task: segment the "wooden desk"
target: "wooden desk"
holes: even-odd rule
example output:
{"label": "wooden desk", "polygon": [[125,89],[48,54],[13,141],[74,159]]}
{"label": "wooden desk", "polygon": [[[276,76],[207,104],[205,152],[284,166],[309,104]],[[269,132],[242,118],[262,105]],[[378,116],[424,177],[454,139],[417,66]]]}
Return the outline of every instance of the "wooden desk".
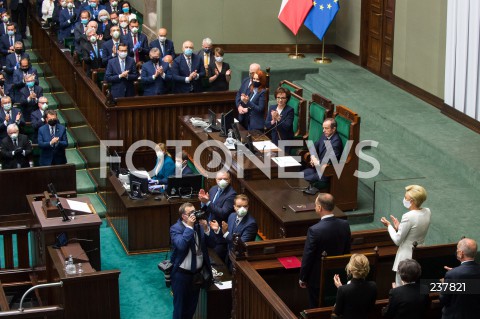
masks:
{"label": "wooden desk", "polygon": [[115,232],[123,247],[128,254],[133,253],[145,253],[162,251],[166,251],[170,249],[170,235],[169,230],[171,225],[177,221],[179,217],[178,212],[180,205],[186,202],[194,203],[199,202],[197,198],[169,201],[161,195],[161,200],[154,200],[159,195],[148,195],[146,199],[142,200],[131,200],[120,182],[115,176],[111,175],[108,180],[107,191],[106,195],[108,208],[106,217]]}
{"label": "wooden desk", "polygon": [[49,304],[61,304],[64,308],[64,318],[75,319],[96,319],[100,318],[107,319],[115,319],[120,318],[119,291],[118,279],[120,274],[119,270],[96,271],[89,262],[82,262],[83,274],[66,274],[64,261],[67,256],[62,255],[62,251],[48,246],[47,273],[47,278],[48,282],[54,282],[63,281],[63,287],[50,289],[48,291],[48,300]]}
{"label": "wooden desk", "polygon": [[[62,232],[65,232],[70,240],[74,238],[83,239],[88,239],[93,241],[78,241],[86,252],[93,267],[97,270],[101,270],[100,243],[100,234],[99,229],[102,222],[98,214],[76,215],[74,220],[67,222],[63,222],[61,217],[57,218],[47,218],[42,210],[42,195],[36,195],[26,195],[31,209],[38,221],[40,226],[38,236],[40,239],[37,244],[38,248],[37,262],[44,265],[46,261],[45,251],[47,246],[55,244],[56,236]],[[90,203],[88,197],[79,197],[75,200],[79,200]]]}
{"label": "wooden desk", "polygon": [[[249,180],[240,180],[242,192],[249,197],[249,212],[256,220],[260,231],[266,238],[271,239],[300,236],[305,236],[307,232],[308,228],[319,221],[319,217],[314,210],[310,211],[296,213],[287,206],[293,204],[310,204],[314,202],[315,196],[306,195],[299,190],[294,188],[307,186],[307,181],[296,179]],[[334,211],[335,217],[339,218],[346,219],[346,216],[337,206]]]}

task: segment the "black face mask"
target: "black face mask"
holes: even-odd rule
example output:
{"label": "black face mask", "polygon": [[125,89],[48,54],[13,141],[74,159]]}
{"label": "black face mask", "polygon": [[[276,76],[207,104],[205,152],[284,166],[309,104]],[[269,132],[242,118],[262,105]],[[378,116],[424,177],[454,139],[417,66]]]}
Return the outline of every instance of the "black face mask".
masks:
{"label": "black face mask", "polygon": [[153,58],[151,59],[152,63],[154,63],[155,64],[159,62],[159,58]]}
{"label": "black face mask", "polygon": [[19,55],[22,53],[22,49],[15,49],[15,53]]}
{"label": "black face mask", "polygon": [[253,87],[257,88],[260,87],[261,83],[262,82],[253,82]]}
{"label": "black face mask", "polygon": [[207,55],[208,54],[211,52],[211,49],[204,49],[204,51]]}
{"label": "black face mask", "polygon": [[25,72],[29,70],[29,68],[27,67],[21,67],[21,70]]}
{"label": "black face mask", "polygon": [[0,86],[3,86],[5,81],[3,79],[1,80],[0,81]]}
{"label": "black face mask", "polygon": [[55,126],[57,123],[58,122],[57,119],[50,119],[49,121],[48,119],[48,124],[51,126]]}

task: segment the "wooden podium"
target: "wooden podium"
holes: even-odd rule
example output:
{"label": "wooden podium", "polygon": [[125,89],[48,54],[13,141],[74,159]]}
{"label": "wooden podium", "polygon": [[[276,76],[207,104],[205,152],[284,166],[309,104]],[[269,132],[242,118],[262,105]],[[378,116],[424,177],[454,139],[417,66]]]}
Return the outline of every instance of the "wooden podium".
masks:
{"label": "wooden podium", "polygon": [[[62,217],[47,217],[43,209],[43,205],[44,194],[38,194],[34,195],[27,195],[27,199],[31,210],[37,219],[39,223],[40,230],[34,241],[39,240],[36,244],[39,248],[36,256],[33,256],[35,266],[45,265],[46,257],[46,247],[55,244],[56,238],[62,232],[66,233],[69,242],[72,243],[78,242],[86,254],[93,268],[97,270],[101,270],[100,248],[100,236],[99,229],[102,222],[99,216],[94,212],[87,214],[76,214],[74,219],[66,222],[62,221]],[[92,205],[88,197],[76,197],[76,192],[67,192],[59,193],[65,209],[69,209],[67,199],[86,203]]]}

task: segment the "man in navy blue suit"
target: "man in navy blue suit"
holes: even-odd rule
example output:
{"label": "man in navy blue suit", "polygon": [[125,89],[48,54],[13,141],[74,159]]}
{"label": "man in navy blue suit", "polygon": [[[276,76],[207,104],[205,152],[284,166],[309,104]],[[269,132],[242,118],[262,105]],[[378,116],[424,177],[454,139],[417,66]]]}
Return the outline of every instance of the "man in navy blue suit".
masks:
{"label": "man in navy blue suit", "polygon": [[65,151],[68,145],[66,130],[64,126],[58,123],[57,114],[55,110],[47,110],[45,113],[45,120],[48,125],[41,126],[38,132],[38,144],[40,151],[39,165],[42,166],[57,165],[66,164],[67,162]]}
{"label": "man in navy blue suit", "polygon": [[8,96],[4,96],[1,100],[2,109],[0,111],[0,141],[7,136],[7,128],[9,124],[15,124],[19,127],[25,126],[25,122],[22,114],[17,108],[13,108],[11,98]]}
{"label": "man in navy blue suit", "polygon": [[148,40],[145,34],[139,32],[139,23],[137,19],[132,19],[129,23],[129,32],[127,35],[121,36],[121,41],[128,45],[128,52],[130,57],[134,58],[135,62],[136,63],[147,60],[147,56],[149,52],[148,44]]}
{"label": "man in navy blue suit", "polygon": [[235,102],[235,104],[237,108],[242,107],[242,99],[241,101],[242,94],[249,95],[250,93],[250,87],[252,83],[252,79],[254,74],[261,69],[261,68],[260,64],[256,63],[252,63],[249,68],[249,76],[247,77],[242,80],[241,85],[236,95]]}
{"label": "man in navy blue suit", "polygon": [[173,319],[179,319],[192,318],[195,312],[197,306],[200,288],[194,284],[194,280],[199,274],[201,277],[201,270],[205,264],[207,271],[211,272],[211,268],[210,259],[208,253],[208,247],[213,248],[215,245],[215,236],[211,231],[206,220],[197,221],[194,213],[195,207],[190,203],[185,203],[180,206],[179,211],[180,218],[170,229],[170,233],[172,248],[171,262],[173,266],[171,273],[171,284],[173,292]]}
{"label": "man in navy blue suit", "polygon": [[350,249],[351,233],[348,221],[335,218],[333,213],[335,206],[335,202],[333,196],[327,193],[320,193],[316,199],[315,204],[315,213],[320,216],[321,220],[313,226],[309,227],[303,253],[302,262],[299,279],[299,284],[301,288],[308,288],[310,308],[314,308],[318,307],[319,299],[320,275],[320,261],[323,252],[326,252],[327,256],[336,256],[350,253]]}
{"label": "man in navy blue suit", "polygon": [[[443,283],[460,283],[468,281],[472,285],[479,285],[480,279],[480,265],[474,261],[478,248],[475,240],[468,238],[464,238],[457,243],[456,257],[461,262],[460,266],[453,268],[445,266],[447,271]],[[441,293],[440,297],[440,301],[443,306],[442,313],[442,319],[455,319],[459,318],[466,319],[471,319],[478,318],[480,311],[480,295],[477,288],[477,294],[468,293],[462,294],[450,294],[447,292]]]}
{"label": "man in navy blue suit", "polygon": [[12,21],[20,26],[20,30],[19,30],[23,39],[26,39],[27,14],[28,1],[26,0],[11,0],[10,3],[10,8],[12,15]]}
{"label": "man in navy blue suit", "polygon": [[202,59],[197,55],[193,53],[194,46],[192,41],[185,41],[182,46],[183,50],[183,54],[181,54],[174,60],[172,72],[175,83],[174,89],[176,93],[187,93],[200,92],[203,90],[201,82],[201,78],[205,76],[205,71]]}
{"label": "man in navy blue suit", "polygon": [[158,39],[153,40],[150,44],[150,49],[154,47],[156,47],[161,50],[160,51],[160,58],[163,59],[166,55],[170,55],[175,58],[175,52],[174,45],[173,41],[167,39],[168,32],[166,28],[160,28],[158,31]]}
{"label": "man in navy blue suit", "polygon": [[111,39],[104,41],[102,47],[103,51],[102,62],[103,60],[103,65],[107,65],[109,60],[115,58],[117,58],[117,53],[118,47],[121,41],[120,40],[120,29],[118,25],[113,25],[110,29],[110,31]]}
{"label": "man in navy blue suit", "polygon": [[171,79],[171,75],[167,75],[167,71],[169,67],[168,63],[160,61],[160,50],[157,48],[152,48],[149,55],[151,60],[142,65],[141,80],[143,84],[144,96],[160,95],[166,93],[167,89],[167,84]]}
{"label": "man in navy blue suit", "polygon": [[87,35],[88,41],[85,41],[82,45],[82,58],[85,63],[87,67],[86,73],[89,78],[91,75],[91,70],[100,68],[104,67],[103,61],[103,57],[104,53],[102,48],[103,46],[103,41],[99,39],[99,37],[94,29],[89,29],[91,30],[87,30]]}
{"label": "man in navy blue suit", "polygon": [[188,166],[188,159],[189,161],[188,154],[184,151],[182,151],[181,155],[179,154],[178,153],[175,159],[175,175],[177,176],[182,175],[189,175],[194,174],[193,170]]}
{"label": "man in navy blue suit", "polygon": [[39,97],[38,102],[38,108],[34,111],[32,112],[31,117],[31,125],[34,130],[34,133],[32,138],[32,142],[35,144],[39,143],[38,142],[38,132],[39,128],[45,125],[45,118],[44,114],[48,108],[48,99],[45,96]]}
{"label": "man in navy blue suit", "polygon": [[89,0],[89,4],[85,6],[84,5],[84,10],[88,10],[90,13],[92,18],[90,19],[95,20],[99,21],[98,20],[98,16],[100,11],[106,9],[105,5],[99,4],[99,0]]}
{"label": "man in navy blue suit", "polygon": [[2,157],[2,169],[9,169],[29,167],[28,157],[31,153],[32,149],[31,143],[26,135],[19,134],[19,129],[16,124],[9,124],[7,128],[8,136],[1,140],[0,149]]}
{"label": "man in navy blue suit", "polygon": [[[233,206],[235,197],[237,193],[230,184],[231,179],[230,174],[226,171],[219,171],[216,175],[216,186],[211,187],[207,194],[202,188],[199,192],[198,198],[201,202],[202,209],[208,213],[208,221],[216,220],[220,226],[223,221],[227,221],[229,216],[234,210]],[[218,256],[224,261],[227,253],[227,241],[223,238],[218,238],[215,250]]]}
{"label": "man in navy blue suit", "polygon": [[26,84],[20,91],[20,100],[14,102],[19,102],[22,110],[24,118],[26,122],[31,122],[31,114],[35,109],[37,105],[39,97],[43,96],[43,89],[40,85],[35,85],[35,75],[29,74],[25,79]]}
{"label": "man in navy blue suit", "polygon": [[25,52],[23,45],[23,42],[19,41],[18,41],[14,43],[14,52],[7,55],[5,68],[6,78],[7,83],[11,85],[13,82],[13,74],[16,69],[20,68],[20,63],[21,59],[25,58],[29,59],[29,54]]}
{"label": "man in navy blue suit", "polygon": [[65,38],[70,37],[74,37],[74,33],[75,27],[79,14],[80,8],[75,8],[73,0],[67,0],[67,7],[59,12],[59,27],[58,38],[59,42],[63,42]]}
{"label": "man in navy blue suit", "polygon": [[[314,195],[319,192],[319,189],[314,186],[314,183],[319,182],[324,182],[328,181],[328,177],[321,176],[316,172],[318,167],[322,173],[327,164],[331,163],[331,159],[336,158],[337,162],[339,160],[343,150],[343,144],[336,130],[338,126],[334,118],[326,118],[323,123],[323,133],[320,139],[314,145],[318,158],[311,153],[309,165],[304,171],[304,179],[310,183],[309,187],[303,192],[310,195]],[[330,146],[326,145],[330,142]]]}
{"label": "man in navy blue suit", "polygon": [[109,4],[105,6],[107,7],[105,8],[109,14],[113,13],[114,12],[119,13],[118,2],[117,0],[109,0]]}
{"label": "man in navy blue suit", "polygon": [[20,101],[21,97],[20,91],[26,84],[25,78],[29,75],[35,75],[35,85],[39,85],[37,70],[31,66],[30,60],[27,58],[22,58],[20,61],[20,68],[14,70],[13,77],[13,83],[11,92],[11,96],[14,104]]}
{"label": "man in navy blue suit", "polygon": [[[233,249],[233,235],[235,234],[239,235],[241,240],[244,242],[254,241],[258,231],[258,226],[254,217],[248,213],[249,205],[249,200],[247,196],[243,194],[238,194],[234,200],[234,211],[228,218],[228,222],[223,221],[221,224],[221,230],[218,235],[226,240],[228,248],[227,253]],[[227,257],[226,261],[228,265],[231,263],[230,259]]]}
{"label": "man in navy blue suit", "polygon": [[7,34],[1,35],[0,38],[0,51],[1,55],[0,58],[0,63],[5,66],[6,59],[5,57],[9,54],[15,52],[14,45],[17,41],[19,41],[23,43],[21,35],[16,33],[15,27],[14,24],[10,23],[7,26]]}
{"label": "man in navy blue suit", "polygon": [[134,82],[138,77],[135,62],[132,57],[128,57],[128,45],[121,43],[118,49],[118,58],[109,59],[105,74],[105,81],[111,84],[111,93],[114,98],[135,96],[134,86]]}

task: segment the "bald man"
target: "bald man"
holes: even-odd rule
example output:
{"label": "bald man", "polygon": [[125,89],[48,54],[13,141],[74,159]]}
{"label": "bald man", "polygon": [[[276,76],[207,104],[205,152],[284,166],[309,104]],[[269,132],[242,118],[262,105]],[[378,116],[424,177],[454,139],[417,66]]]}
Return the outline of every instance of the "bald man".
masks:
{"label": "bald man", "polygon": [[168,32],[166,28],[160,28],[158,31],[158,38],[150,43],[150,49],[154,48],[155,47],[159,49],[160,51],[160,57],[162,60],[165,56],[170,55],[174,57],[175,57],[175,52],[174,45],[173,41],[167,39]]}
{"label": "bald man", "polygon": [[249,76],[243,79],[240,87],[236,95],[235,104],[238,109],[241,105],[241,98],[242,94],[250,95],[250,87],[252,83],[252,78],[255,73],[261,69],[261,68],[260,64],[256,63],[252,63],[249,68]]}
{"label": "bald man", "polygon": [[[475,240],[468,238],[464,238],[458,242],[456,254],[457,259],[461,262],[460,266],[453,268],[445,266],[446,272],[444,283],[453,282],[461,283],[467,281],[467,288],[469,287],[469,283],[478,287],[480,284],[480,265],[474,261],[478,248]],[[452,319],[457,318],[470,319],[478,318],[480,311],[480,294],[454,294],[442,293],[440,296],[440,301],[443,306],[442,315],[442,319]]]}
{"label": "bald man", "polygon": [[193,53],[194,45],[192,41],[186,40],[182,46],[182,53],[174,61],[172,70],[173,78],[175,83],[174,92],[177,93],[194,93],[202,91],[201,78],[205,76],[205,71],[202,59],[197,55]]}

